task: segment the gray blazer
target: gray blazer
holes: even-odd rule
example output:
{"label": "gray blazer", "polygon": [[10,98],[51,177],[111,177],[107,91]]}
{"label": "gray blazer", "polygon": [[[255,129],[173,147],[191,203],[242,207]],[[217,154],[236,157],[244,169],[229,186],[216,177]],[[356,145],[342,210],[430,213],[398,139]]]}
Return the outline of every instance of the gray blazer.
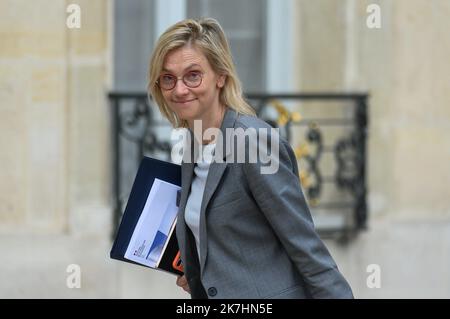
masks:
{"label": "gray blazer", "polygon": [[[298,172],[297,162],[291,147],[284,138],[280,138],[279,149],[279,170],[274,174],[261,174],[260,167],[262,163],[211,163],[201,206],[200,219],[200,252],[201,260],[198,259],[194,237],[185,222],[185,208],[193,177],[194,163],[182,162],[182,188],[176,230],[183,265],[193,298],[353,298],[351,288],[339,271],[329,252],[315,231],[310,212],[301,189]],[[224,138],[224,145],[229,142],[225,132],[226,128],[271,128],[265,122],[255,117],[239,114],[228,107],[220,129]],[[231,154],[224,149],[224,159]]]}

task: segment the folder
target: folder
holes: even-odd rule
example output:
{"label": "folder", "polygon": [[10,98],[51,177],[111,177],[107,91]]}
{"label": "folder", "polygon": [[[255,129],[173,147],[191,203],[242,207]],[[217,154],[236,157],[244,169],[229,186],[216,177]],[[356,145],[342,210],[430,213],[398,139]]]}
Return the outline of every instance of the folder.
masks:
{"label": "folder", "polygon": [[149,157],[143,157],[138,169],[116,237],[110,253],[111,258],[179,275],[183,275],[183,270],[175,230],[177,216],[181,190],[181,166]]}

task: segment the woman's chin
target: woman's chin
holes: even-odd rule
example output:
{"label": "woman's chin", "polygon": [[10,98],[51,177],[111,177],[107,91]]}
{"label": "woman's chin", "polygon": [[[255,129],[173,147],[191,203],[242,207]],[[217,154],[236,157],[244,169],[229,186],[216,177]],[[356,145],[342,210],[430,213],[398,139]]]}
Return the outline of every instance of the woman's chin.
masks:
{"label": "woman's chin", "polygon": [[194,121],[195,117],[196,116],[194,116],[188,112],[177,112],[177,114],[178,118],[189,123]]}

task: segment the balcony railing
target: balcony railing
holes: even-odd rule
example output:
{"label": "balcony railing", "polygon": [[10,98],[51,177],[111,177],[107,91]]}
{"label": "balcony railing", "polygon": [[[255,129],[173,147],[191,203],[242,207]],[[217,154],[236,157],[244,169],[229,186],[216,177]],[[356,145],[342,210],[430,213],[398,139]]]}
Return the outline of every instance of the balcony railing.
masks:
{"label": "balcony railing", "polygon": [[[257,115],[271,125],[280,129],[280,133],[291,143],[299,163],[301,182],[319,234],[325,238],[335,238],[346,242],[367,227],[366,147],[368,118],[367,94],[331,94],[327,93],[305,94],[249,94],[245,96],[250,104],[255,108]],[[113,162],[114,234],[120,222],[139,162],[144,155],[170,161],[171,147],[171,124],[161,116],[158,109],[145,93],[112,92],[108,95],[112,112]]]}

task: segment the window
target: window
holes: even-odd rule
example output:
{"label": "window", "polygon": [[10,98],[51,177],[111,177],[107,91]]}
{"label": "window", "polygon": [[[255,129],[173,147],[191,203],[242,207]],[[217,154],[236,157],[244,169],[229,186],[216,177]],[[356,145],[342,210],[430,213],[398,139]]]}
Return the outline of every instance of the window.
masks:
{"label": "window", "polygon": [[147,79],[148,60],[155,40],[153,22],[153,14],[155,4],[153,0],[135,0],[131,1],[115,0],[114,5],[114,84],[114,90],[123,91],[145,91]]}
{"label": "window", "polygon": [[266,49],[266,27],[265,23],[266,11],[266,0],[229,0],[225,1],[217,0],[187,0],[187,18],[208,17],[212,17],[218,20],[224,29],[230,44],[237,71],[242,82],[244,91],[248,92],[263,91],[266,89]]}

